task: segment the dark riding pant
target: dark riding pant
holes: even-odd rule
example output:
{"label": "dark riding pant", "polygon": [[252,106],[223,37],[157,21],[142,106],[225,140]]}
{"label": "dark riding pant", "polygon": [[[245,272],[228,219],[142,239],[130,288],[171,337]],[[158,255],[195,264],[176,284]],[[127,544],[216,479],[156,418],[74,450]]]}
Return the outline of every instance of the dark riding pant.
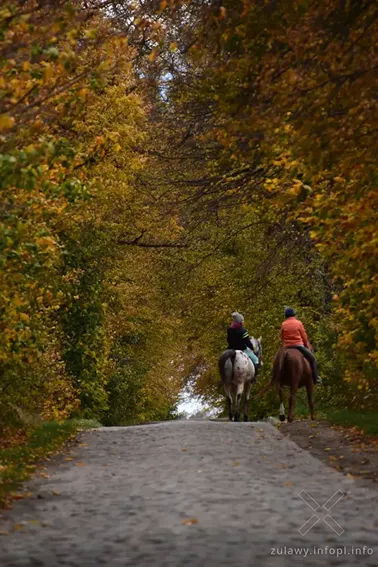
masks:
{"label": "dark riding pant", "polygon": [[293,345],[285,348],[295,348],[300,351],[309,362],[311,366],[312,372],[312,378],[315,385],[318,381],[317,361],[315,357],[311,350],[301,345]]}

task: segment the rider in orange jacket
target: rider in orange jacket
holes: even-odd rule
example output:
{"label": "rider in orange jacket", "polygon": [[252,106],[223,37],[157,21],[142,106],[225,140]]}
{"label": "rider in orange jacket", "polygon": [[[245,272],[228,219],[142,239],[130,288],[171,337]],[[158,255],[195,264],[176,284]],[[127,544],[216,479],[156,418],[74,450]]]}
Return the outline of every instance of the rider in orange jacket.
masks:
{"label": "rider in orange jacket", "polygon": [[285,314],[285,320],[282,324],[281,329],[281,339],[284,347],[289,348],[295,348],[301,352],[310,363],[312,369],[312,373],[314,384],[320,383],[320,381],[317,370],[317,364],[316,359],[313,353],[304,327],[302,322],[296,318],[295,310],[289,307],[285,309],[284,316]]}

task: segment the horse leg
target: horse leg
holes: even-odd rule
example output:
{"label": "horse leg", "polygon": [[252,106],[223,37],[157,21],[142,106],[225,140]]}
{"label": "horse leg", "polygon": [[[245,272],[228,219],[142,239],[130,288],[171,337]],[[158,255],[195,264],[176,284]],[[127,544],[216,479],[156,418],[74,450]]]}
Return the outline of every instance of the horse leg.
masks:
{"label": "horse leg", "polygon": [[313,396],[313,383],[311,379],[311,382],[308,383],[306,387],[307,392],[307,396],[310,412],[311,416],[311,420],[315,420],[314,406],[313,401],[312,394]]}
{"label": "horse leg", "polygon": [[279,393],[280,403],[279,418],[281,422],[284,422],[286,418],[285,417],[285,413],[283,399],[283,391],[281,386],[279,386]]}
{"label": "horse leg", "polygon": [[292,422],[293,420],[294,411],[295,405],[297,388],[293,386],[291,386],[290,391],[289,405],[288,422]]}
{"label": "horse leg", "polygon": [[249,421],[248,412],[248,407],[249,397],[252,385],[251,381],[246,384],[245,390],[244,409],[244,421],[247,422]]}
{"label": "horse leg", "polygon": [[225,392],[227,399],[228,405],[229,419],[231,422],[233,418],[232,409],[232,403],[231,388],[229,384],[225,384],[224,387]]}
{"label": "horse leg", "polygon": [[240,422],[240,407],[241,399],[243,391],[243,385],[239,385],[238,384],[236,393],[235,410],[235,414],[234,421],[238,422],[239,420]]}

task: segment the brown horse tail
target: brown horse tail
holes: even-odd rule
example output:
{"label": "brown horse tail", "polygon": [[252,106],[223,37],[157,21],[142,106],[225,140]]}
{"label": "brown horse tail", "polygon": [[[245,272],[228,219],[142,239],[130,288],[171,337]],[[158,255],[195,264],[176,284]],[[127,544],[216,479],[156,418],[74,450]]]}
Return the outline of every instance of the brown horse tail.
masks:
{"label": "brown horse tail", "polygon": [[287,349],[283,348],[281,348],[277,353],[274,360],[273,365],[273,370],[272,383],[279,383],[285,360],[288,353]]}
{"label": "brown horse tail", "polygon": [[255,397],[255,399],[262,396],[270,389],[276,384],[280,383],[280,378],[284,363],[287,353],[287,349],[281,349],[277,354],[274,361],[273,366],[273,374],[271,380]]}
{"label": "brown horse tail", "polygon": [[274,380],[272,379],[263,389],[254,396],[255,399],[257,399],[264,395],[268,390],[272,388],[274,384]]}

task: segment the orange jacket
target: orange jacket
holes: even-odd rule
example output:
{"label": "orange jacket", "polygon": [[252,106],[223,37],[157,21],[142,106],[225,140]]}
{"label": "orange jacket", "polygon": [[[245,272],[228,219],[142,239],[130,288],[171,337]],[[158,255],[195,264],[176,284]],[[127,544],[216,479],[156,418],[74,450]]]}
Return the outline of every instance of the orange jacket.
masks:
{"label": "orange jacket", "polygon": [[289,346],[300,345],[305,347],[310,348],[308,338],[302,322],[294,317],[290,317],[282,323],[281,330],[281,339],[284,346]]}

